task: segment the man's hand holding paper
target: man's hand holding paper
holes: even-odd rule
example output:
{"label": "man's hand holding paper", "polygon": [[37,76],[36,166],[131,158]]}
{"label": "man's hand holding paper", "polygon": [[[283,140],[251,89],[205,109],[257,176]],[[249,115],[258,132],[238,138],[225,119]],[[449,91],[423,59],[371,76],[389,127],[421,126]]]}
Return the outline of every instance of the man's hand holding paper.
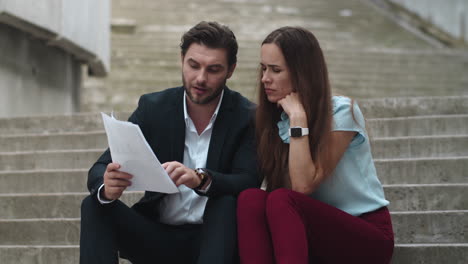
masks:
{"label": "man's hand holding paper", "polygon": [[133,177],[133,175],[123,172],[119,171],[121,165],[117,163],[109,163],[104,174],[104,187],[101,191],[101,197],[102,197],[108,200],[115,200],[120,198],[123,192],[127,187],[131,185],[131,180]]}
{"label": "man's hand holding paper", "polygon": [[107,136],[113,163],[108,164],[104,177],[104,195],[109,199],[119,198],[124,190],[143,191],[150,191],[168,193],[180,192],[161,164],[144,137],[139,126],[132,123],[118,120],[101,112]]}

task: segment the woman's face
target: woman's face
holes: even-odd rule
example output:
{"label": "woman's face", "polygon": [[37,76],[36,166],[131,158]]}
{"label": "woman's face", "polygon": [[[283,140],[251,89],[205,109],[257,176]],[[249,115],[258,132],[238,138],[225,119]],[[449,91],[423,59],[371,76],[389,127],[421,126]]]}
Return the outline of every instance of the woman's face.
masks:
{"label": "woman's face", "polygon": [[262,78],[261,80],[264,86],[264,91],[266,94],[268,101],[272,103],[276,103],[287,95],[293,91],[292,86],[289,69],[288,68],[284,57],[279,47],[275,44],[264,44],[261,48],[261,60],[260,64],[262,69]]}

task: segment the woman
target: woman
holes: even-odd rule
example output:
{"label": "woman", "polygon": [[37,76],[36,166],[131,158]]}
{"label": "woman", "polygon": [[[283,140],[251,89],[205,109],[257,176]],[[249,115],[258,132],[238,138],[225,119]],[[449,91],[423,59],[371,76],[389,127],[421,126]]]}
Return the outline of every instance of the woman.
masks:
{"label": "woman", "polygon": [[256,122],[259,165],[266,190],[250,189],[240,193],[238,200],[238,229],[241,263],[269,264],[332,263],[389,263],[394,247],[392,225],[382,187],[377,177],[371,154],[369,139],[366,132],[364,119],[358,106],[350,98],[331,95],[327,69],[322,51],[314,35],[305,29],[296,27],[282,27],[270,33],[262,43],[259,99]]}

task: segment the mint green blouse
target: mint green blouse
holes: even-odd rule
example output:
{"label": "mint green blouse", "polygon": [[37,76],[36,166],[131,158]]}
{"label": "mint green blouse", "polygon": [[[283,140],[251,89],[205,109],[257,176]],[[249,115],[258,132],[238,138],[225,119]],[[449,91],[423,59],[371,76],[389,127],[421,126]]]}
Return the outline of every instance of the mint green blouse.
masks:
{"label": "mint green blouse", "polygon": [[[343,156],[337,165],[332,175],[323,181],[319,187],[310,195],[313,198],[333,206],[355,216],[378,209],[389,204],[385,198],[382,186],[378,178],[372,157],[370,143],[365,127],[365,121],[359,106],[355,103],[351,107],[351,98],[340,96],[332,96],[333,112],[333,131],[353,131],[357,133],[346,150]],[[355,113],[353,118],[351,110]]]}

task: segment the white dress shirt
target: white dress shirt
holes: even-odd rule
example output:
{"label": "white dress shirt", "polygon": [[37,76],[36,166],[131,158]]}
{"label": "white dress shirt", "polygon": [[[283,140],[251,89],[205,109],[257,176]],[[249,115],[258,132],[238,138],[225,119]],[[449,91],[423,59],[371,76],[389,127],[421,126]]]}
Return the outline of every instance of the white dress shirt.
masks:
{"label": "white dress shirt", "polygon": [[[197,194],[194,190],[184,185],[178,186],[180,193],[169,194],[163,197],[160,206],[160,222],[173,225],[189,224],[199,224],[203,223],[203,215],[208,198]],[[186,167],[194,169],[197,168],[205,168],[206,166],[208,151],[214,124],[221,104],[224,93],[223,91],[216,109],[207,126],[203,132],[199,135],[193,122],[187,112],[186,95],[184,91],[183,105],[184,109],[184,117],[186,125],[185,132],[185,141],[183,163]]]}

